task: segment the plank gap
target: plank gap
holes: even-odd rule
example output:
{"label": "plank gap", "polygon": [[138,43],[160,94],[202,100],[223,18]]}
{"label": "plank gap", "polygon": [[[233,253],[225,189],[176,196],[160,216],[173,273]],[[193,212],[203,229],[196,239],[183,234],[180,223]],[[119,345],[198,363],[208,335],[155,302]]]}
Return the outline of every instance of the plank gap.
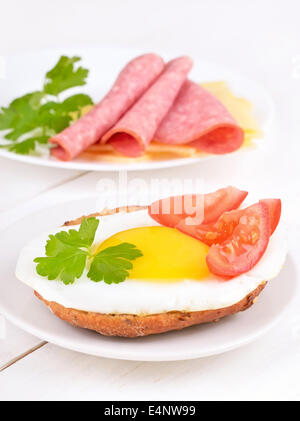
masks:
{"label": "plank gap", "polygon": [[21,354],[11,360],[7,363],[0,367],[0,372],[1,372],[12,366],[12,365],[21,360],[27,356],[31,354],[42,347],[48,343],[47,341],[44,341],[40,343],[33,347]]}

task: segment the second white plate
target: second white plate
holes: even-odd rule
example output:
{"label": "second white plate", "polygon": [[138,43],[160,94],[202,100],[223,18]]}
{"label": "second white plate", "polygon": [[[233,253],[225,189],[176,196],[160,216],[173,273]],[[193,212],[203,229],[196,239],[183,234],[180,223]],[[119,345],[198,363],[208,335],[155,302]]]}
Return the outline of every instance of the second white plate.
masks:
{"label": "second white plate", "polygon": [[[39,89],[46,71],[53,66],[61,55],[76,55],[82,57],[82,65],[90,70],[87,86],[81,87],[79,91],[89,94],[95,101],[99,101],[112,85],[119,71],[129,60],[145,51],[122,48],[100,46],[96,47],[53,49],[6,57],[7,77],[0,81],[0,106],[6,106],[15,98],[26,93]],[[271,120],[273,113],[273,103],[269,96],[259,84],[240,75],[235,71],[213,63],[194,58],[194,66],[190,76],[194,80],[198,82],[225,80],[237,95],[247,98],[254,104],[255,114],[261,128],[265,131]],[[211,155],[194,158],[184,158],[146,162],[129,162],[125,163],[101,162],[92,162],[88,160],[79,159],[69,162],[63,162],[50,157],[38,157],[26,155],[19,155],[0,148],[0,156],[30,164],[75,170],[94,171],[147,170],[180,166],[211,159],[222,159],[222,156]],[[172,54],[161,54],[166,60],[172,58]],[[242,153],[242,150],[234,153]]]}

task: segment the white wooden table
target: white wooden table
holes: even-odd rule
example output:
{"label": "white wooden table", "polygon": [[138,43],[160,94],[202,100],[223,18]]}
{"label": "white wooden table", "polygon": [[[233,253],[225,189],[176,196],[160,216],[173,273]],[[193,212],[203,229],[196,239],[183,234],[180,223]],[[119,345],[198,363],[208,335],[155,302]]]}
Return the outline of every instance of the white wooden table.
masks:
{"label": "white wooden table", "polygon": [[[8,54],[21,49],[98,42],[143,48],[147,50],[172,50],[215,61],[235,68],[248,76],[261,82],[272,95],[276,105],[276,118],[267,138],[268,148],[245,157],[224,157],[221,168],[217,170],[210,162],[177,169],[130,174],[150,181],[150,177],[199,177],[211,184],[234,184],[262,194],[282,196],[285,204],[285,217],[290,227],[290,249],[294,259],[299,261],[298,255],[300,235],[299,215],[300,205],[299,157],[300,153],[300,59],[298,18],[300,9],[297,0],[278,1],[256,0],[249,2],[212,0],[206,1],[153,0],[149,2],[113,0],[109,2],[71,0],[44,2],[29,0],[25,2],[14,0],[7,2],[1,1],[0,39],[6,41],[0,45],[0,54]],[[22,331],[0,317],[0,399],[38,399],[111,399],[115,400],[136,399],[259,399],[300,399],[300,317],[299,304],[297,300],[278,326],[254,343],[223,355],[183,362],[157,363],[130,362],[98,358],[77,353],[46,343]],[[94,192],[99,177],[117,177],[110,173],[86,173],[30,166],[0,158],[0,228],[26,213],[30,207],[44,205],[67,196],[70,200],[83,192]]]}

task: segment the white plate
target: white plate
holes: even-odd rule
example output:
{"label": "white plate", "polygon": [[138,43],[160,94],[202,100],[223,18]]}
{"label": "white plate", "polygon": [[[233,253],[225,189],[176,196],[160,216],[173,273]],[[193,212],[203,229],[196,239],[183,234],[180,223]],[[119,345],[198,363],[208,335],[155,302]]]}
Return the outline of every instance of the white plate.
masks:
{"label": "white plate", "polygon": [[91,331],[73,327],[54,316],[33,294],[32,290],[17,280],[14,273],[16,261],[20,250],[32,237],[46,231],[68,219],[97,210],[95,197],[77,201],[63,203],[27,216],[23,219],[16,222],[0,234],[1,268],[0,293],[0,313],[4,314],[11,322],[30,333],[42,339],[63,347],[88,354],[105,357],[120,359],[147,361],[166,361],[190,359],[212,355],[225,352],[251,342],[267,331],[279,320],[296,294],[296,270],[292,259],[288,257],[285,267],[277,278],[269,283],[259,298],[258,302],[247,311],[225,318],[217,323],[211,323],[188,328],[181,331],[135,339],[129,339],[105,337]]}
{"label": "white plate", "polygon": [[[121,68],[134,56],[144,53],[144,51],[123,48],[103,47],[99,46],[87,48],[67,48],[56,50],[46,50],[6,57],[6,77],[0,81],[0,106],[6,106],[15,98],[26,93],[39,89],[43,82],[43,78],[47,70],[51,68],[61,55],[78,55],[82,57],[82,65],[90,70],[87,86],[79,88],[78,92],[84,92],[92,96],[95,102],[99,101],[111,86]],[[249,99],[255,106],[255,113],[261,128],[265,131],[273,116],[273,102],[263,88],[256,83],[241,76],[234,71],[219,65],[194,58],[195,64],[191,74],[192,79],[199,82],[209,81],[226,80],[236,94]],[[91,171],[150,170],[185,165],[209,159],[220,159],[220,156],[213,155],[194,158],[184,158],[151,162],[123,163],[95,162],[79,159],[69,162],[62,162],[50,157],[22,156],[0,148],[0,156],[27,163],[52,167]],[[168,54],[162,54],[166,60],[175,56]]]}

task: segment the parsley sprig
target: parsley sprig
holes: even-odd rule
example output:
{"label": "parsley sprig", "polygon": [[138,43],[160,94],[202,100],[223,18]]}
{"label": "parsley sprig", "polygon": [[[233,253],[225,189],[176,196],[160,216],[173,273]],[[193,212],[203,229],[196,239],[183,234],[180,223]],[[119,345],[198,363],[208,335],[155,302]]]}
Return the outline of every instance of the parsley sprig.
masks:
{"label": "parsley sprig", "polygon": [[69,126],[73,119],[74,114],[80,116],[81,111],[84,107],[94,105],[92,100],[87,94],[75,94],[63,100],[58,95],[72,88],[85,85],[89,70],[77,65],[81,58],[79,57],[72,57],[62,56],[56,64],[46,75],[42,90],[26,94],[12,101],[9,106],[0,108],[0,130],[4,130],[8,132],[4,135],[6,142],[0,145],[0,147],[4,147],[13,152],[21,154],[28,154],[35,151],[37,145],[48,145],[48,139]]}
{"label": "parsley sprig", "polygon": [[38,257],[33,260],[37,263],[36,270],[39,275],[46,277],[50,280],[60,279],[64,284],[71,284],[82,275],[85,268],[89,267],[87,275],[89,279],[95,282],[103,281],[108,284],[123,282],[129,275],[129,271],[133,266],[131,261],[136,259],[142,256],[142,252],[134,245],[129,243],[123,243],[104,249],[97,254],[93,254],[92,247],[97,229],[99,224],[99,220],[93,217],[91,218],[84,218],[78,231],[71,229],[68,231],[61,231],[54,235],[49,235],[45,248],[46,257]]}

